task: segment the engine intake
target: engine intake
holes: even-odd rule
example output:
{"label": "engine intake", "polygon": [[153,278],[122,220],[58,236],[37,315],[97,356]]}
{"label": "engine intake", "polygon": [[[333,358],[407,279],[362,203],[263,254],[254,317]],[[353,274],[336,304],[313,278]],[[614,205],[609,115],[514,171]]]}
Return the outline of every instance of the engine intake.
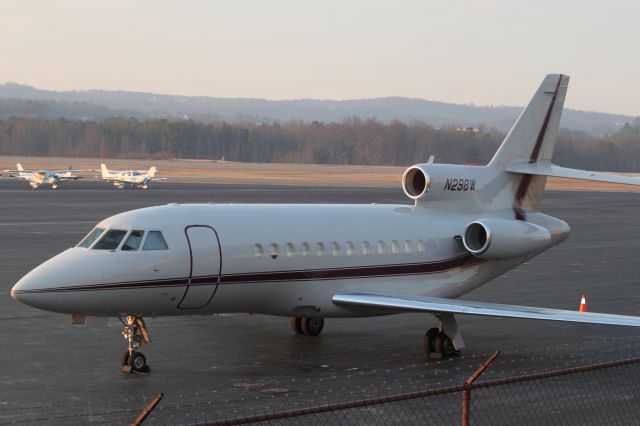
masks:
{"label": "engine intake", "polygon": [[499,260],[510,259],[531,254],[547,247],[551,244],[551,235],[547,229],[529,222],[507,219],[491,218],[477,220],[468,224],[463,235],[463,244],[466,250],[477,257],[489,260]]}
{"label": "engine intake", "polygon": [[417,166],[412,166],[405,171],[402,180],[403,189],[406,195],[412,199],[416,200],[422,198],[429,190],[431,186],[431,179],[429,174],[421,168]]}

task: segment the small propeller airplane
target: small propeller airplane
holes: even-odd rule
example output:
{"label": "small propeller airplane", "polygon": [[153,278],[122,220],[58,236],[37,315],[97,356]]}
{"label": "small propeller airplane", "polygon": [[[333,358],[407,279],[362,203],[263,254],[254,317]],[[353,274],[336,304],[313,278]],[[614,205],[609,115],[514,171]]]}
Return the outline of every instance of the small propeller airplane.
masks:
{"label": "small propeller airplane", "polygon": [[640,179],[561,167],[551,162],[569,77],[561,74],[547,75],[490,162],[485,166],[437,164],[432,160],[407,168],[401,184],[412,204],[385,205],[239,204],[172,204],[124,212],[101,221],[80,243],[38,266],[17,282],[10,292],[14,299],[37,308],[72,315],[72,322],[83,323],[87,316],[119,316],[128,347],[121,360],[123,371],[149,372],[145,356],[136,349],[151,340],[142,317],[247,312],[289,317],[293,332],[314,337],[323,330],[324,318],[375,316],[419,311],[436,317],[438,325],[425,333],[422,344],[428,355],[452,356],[465,346],[454,315],[461,314],[640,327],[640,317],[470,301],[458,298],[567,239],[571,229],[565,221],[540,212],[547,176],[640,185]]}
{"label": "small propeller airplane", "polygon": [[101,164],[101,179],[114,183],[112,184],[119,189],[123,189],[127,185],[143,189],[148,189],[151,182],[166,180],[166,178],[156,178],[155,175],[158,171],[156,167],[150,167],[148,171],[146,170],[109,170],[105,164]]}
{"label": "small propeller airplane", "polygon": [[33,169],[24,169],[21,163],[16,163],[17,169],[13,170],[4,170],[3,173],[12,178],[28,181],[31,188],[35,189],[44,184],[49,184],[53,190],[59,188],[59,183],[71,180],[77,180],[82,178],[81,176],[77,176],[72,174],[78,172],[87,172],[91,170],[73,170],[71,165],[67,170],[55,170]]}

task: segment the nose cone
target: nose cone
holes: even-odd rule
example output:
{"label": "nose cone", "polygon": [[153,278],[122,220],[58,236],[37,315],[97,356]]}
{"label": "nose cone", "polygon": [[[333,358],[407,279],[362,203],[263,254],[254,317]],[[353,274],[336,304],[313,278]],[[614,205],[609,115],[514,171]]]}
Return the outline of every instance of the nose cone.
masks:
{"label": "nose cone", "polygon": [[86,285],[102,283],[102,271],[97,256],[89,250],[78,248],[71,248],[52,258],[37,267],[27,274],[15,284],[11,291],[12,298],[18,301],[37,308],[51,311],[69,313],[77,312],[75,308],[69,306],[65,293]]}

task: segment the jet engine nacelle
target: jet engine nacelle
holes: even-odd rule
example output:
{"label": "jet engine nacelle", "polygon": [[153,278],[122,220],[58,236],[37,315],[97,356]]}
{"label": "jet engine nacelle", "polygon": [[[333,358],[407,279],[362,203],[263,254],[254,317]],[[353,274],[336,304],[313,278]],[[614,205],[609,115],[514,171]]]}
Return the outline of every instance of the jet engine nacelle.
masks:
{"label": "jet engine nacelle", "polygon": [[484,218],[468,223],[462,238],[464,246],[470,253],[479,258],[490,260],[499,260],[510,259],[528,255],[548,247],[551,243],[551,236],[549,231],[543,227],[529,222],[509,219],[493,218]]}
{"label": "jet engine nacelle", "polygon": [[405,193],[408,197],[414,200],[432,200],[453,199],[459,197],[465,197],[473,193],[480,184],[487,172],[486,168],[482,167],[466,165],[453,165],[443,164],[426,163],[414,165],[408,168],[405,172],[402,179],[402,186]]}

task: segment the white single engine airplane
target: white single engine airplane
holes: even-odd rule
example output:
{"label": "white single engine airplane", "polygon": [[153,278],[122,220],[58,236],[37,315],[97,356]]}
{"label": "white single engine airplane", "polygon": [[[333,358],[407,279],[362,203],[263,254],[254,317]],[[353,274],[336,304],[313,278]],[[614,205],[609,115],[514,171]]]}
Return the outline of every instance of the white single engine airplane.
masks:
{"label": "white single engine airplane", "polygon": [[71,180],[77,180],[83,178],[72,174],[72,173],[79,172],[85,172],[90,170],[73,170],[71,166],[66,170],[54,170],[52,171],[40,169],[24,169],[20,163],[16,163],[17,169],[15,170],[4,170],[3,173],[7,173],[7,176],[18,179],[28,181],[31,188],[35,189],[44,184],[49,184],[52,189],[57,189],[60,182]]}
{"label": "white single engine airplane", "polygon": [[120,316],[128,346],[122,360],[123,371],[148,371],[146,359],[137,349],[149,340],[143,316],[250,312],[291,317],[290,323],[295,333],[318,336],[327,317],[360,317],[419,311],[435,315],[440,325],[427,331],[423,342],[426,352],[451,356],[464,345],[453,314],[464,314],[634,326],[640,326],[640,317],[475,302],[456,299],[568,238],[571,229],[566,222],[539,212],[547,176],[553,176],[640,185],[640,179],[564,168],[550,163],[569,79],[563,75],[547,75],[488,165],[472,166],[428,163],[411,166],[403,175],[402,186],[414,205],[302,205],[172,204],[129,211],[103,220],[75,247],[65,251],[30,271],[10,291],[14,299],[41,309],[69,314],[80,323],[88,316]]}
{"label": "white single engine airplane", "polygon": [[152,167],[148,170],[136,170],[116,171],[108,170],[105,164],[101,164],[101,179],[112,182],[114,186],[120,189],[123,189],[125,185],[133,186],[144,189],[148,189],[151,182],[164,180],[167,178],[156,178],[154,177],[157,171],[157,167]]}

